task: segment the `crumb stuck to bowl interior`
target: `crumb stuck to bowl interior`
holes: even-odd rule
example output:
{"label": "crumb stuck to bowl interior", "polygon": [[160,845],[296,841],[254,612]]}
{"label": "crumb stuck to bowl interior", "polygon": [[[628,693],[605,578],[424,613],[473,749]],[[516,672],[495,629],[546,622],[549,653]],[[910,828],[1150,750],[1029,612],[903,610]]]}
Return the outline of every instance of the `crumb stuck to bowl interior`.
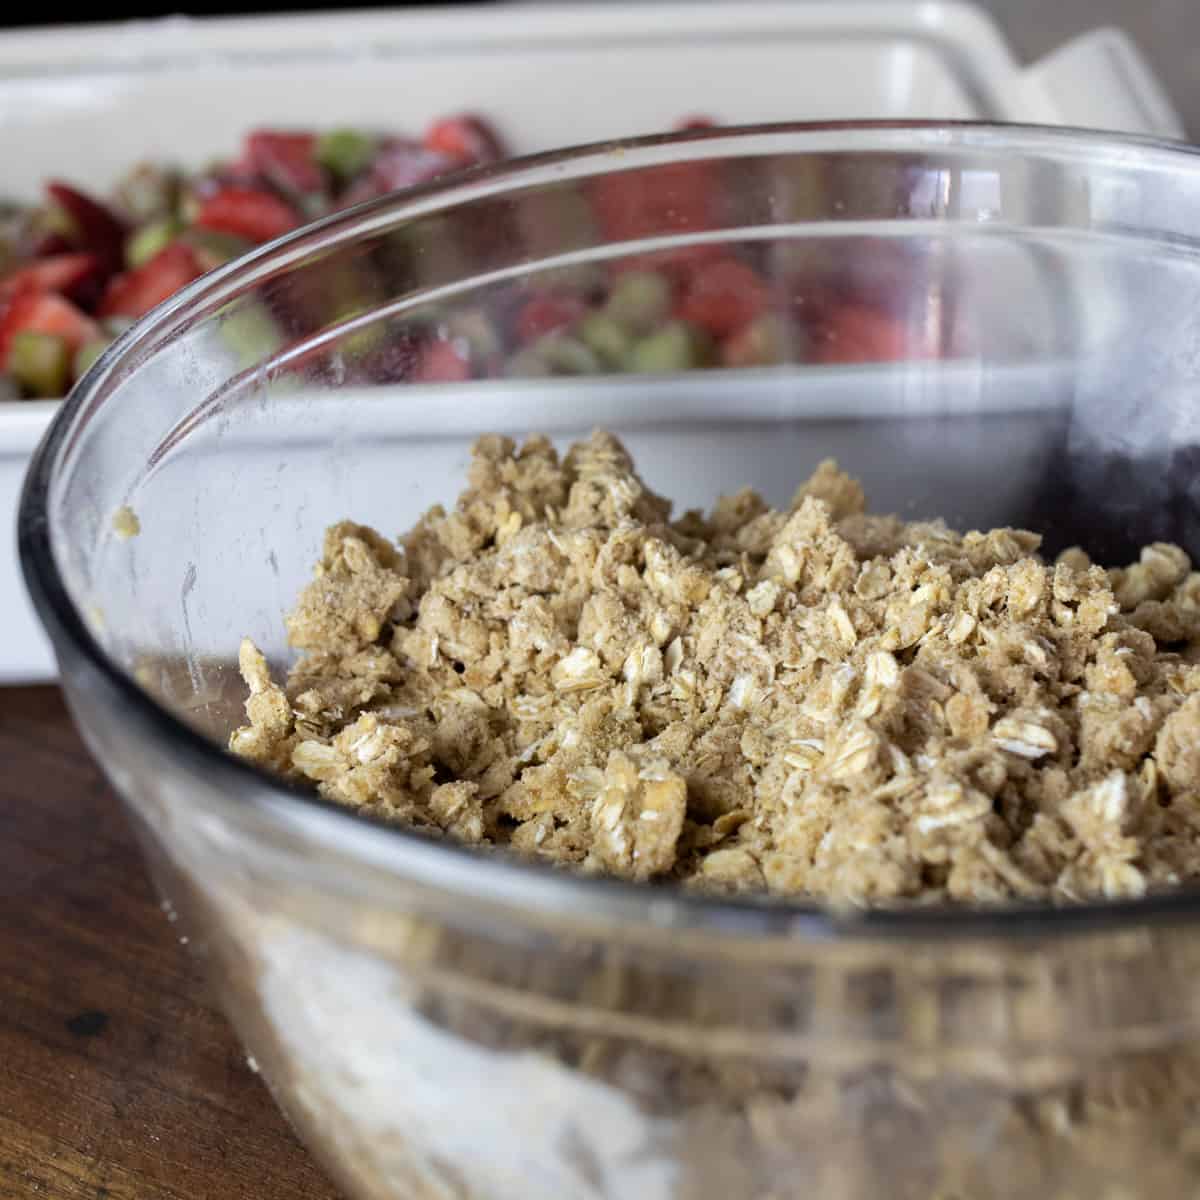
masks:
{"label": "crumb stuck to bowl interior", "polygon": [[127,505],[123,505],[113,513],[111,524],[114,535],[123,540],[128,540],[139,535],[141,531],[141,524],[140,519],[134,510]]}

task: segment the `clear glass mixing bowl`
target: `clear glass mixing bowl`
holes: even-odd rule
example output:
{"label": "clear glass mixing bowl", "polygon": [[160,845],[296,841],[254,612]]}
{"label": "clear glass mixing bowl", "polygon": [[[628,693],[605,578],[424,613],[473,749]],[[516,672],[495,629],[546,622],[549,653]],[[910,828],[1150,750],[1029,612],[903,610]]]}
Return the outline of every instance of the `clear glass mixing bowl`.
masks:
{"label": "clear glass mixing bowl", "polygon": [[[326,524],[348,516],[394,534],[457,491],[470,439],[483,432],[544,432],[564,441],[601,424],[624,437],[654,488],[688,507],[749,483],[778,503],[827,454],[864,480],[877,510],[943,516],[958,526],[1025,524],[1112,562],[1149,539],[1169,538],[1200,554],[1195,470],[1200,429],[1200,157],[1179,146],[1015,127],[851,125],[704,132],[550,155],[463,176],[315,224],[192,285],[112,347],[65,405],[31,468],[19,521],[23,566],[85,738],[128,803],[165,896],[178,908],[238,1031],[297,1128],[352,1196],[484,1200],[1092,1199],[1200,1196],[1200,954],[1195,893],[1068,909],[828,913],[800,904],[719,900],[550,872],[370,824],[264,775],[221,751],[244,699],[234,663],[240,637],[251,635],[279,668],[289,659],[281,617],[307,577]],[[588,355],[546,334],[546,313],[595,309],[630,265],[668,275],[714,253],[753,267],[786,334],[750,356],[675,330],[651,352]],[[863,349],[828,314],[866,308],[887,335]],[[655,310],[650,334],[675,319]]]}

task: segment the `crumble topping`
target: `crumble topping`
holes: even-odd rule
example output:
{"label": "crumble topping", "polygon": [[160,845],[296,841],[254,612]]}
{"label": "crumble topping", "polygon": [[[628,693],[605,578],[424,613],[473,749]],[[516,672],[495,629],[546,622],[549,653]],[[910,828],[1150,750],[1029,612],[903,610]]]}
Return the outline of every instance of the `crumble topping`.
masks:
{"label": "crumble topping", "polygon": [[862,486],[826,461],[779,512],[748,489],[672,519],[670,502],[647,488],[618,439],[599,431],[560,458],[547,438],[482,437],[474,448],[468,486],[451,512],[435,506],[398,543],[348,520],[329,528],[315,574],[286,623],[290,644],[302,653],[283,685],[273,682],[262,654],[247,641],[240,651],[248,723],[231,736],[232,751],[315,786],[328,800],[473,844],[508,847],[559,866],[728,893],[758,891],[851,904],[1131,897],[1200,876],[1200,576],[1179,546],[1151,544],[1133,565],[1105,571],[1078,549],[1044,562],[1037,534],[1009,528],[959,534],[943,524],[868,513]]}

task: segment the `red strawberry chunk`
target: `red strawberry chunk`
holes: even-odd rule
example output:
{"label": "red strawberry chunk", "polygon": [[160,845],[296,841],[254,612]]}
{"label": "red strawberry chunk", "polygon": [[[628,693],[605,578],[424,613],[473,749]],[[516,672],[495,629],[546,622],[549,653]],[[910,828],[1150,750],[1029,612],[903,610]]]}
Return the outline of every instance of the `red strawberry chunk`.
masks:
{"label": "red strawberry chunk", "polygon": [[587,306],[578,297],[549,294],[535,295],[525,303],[517,317],[516,326],[517,337],[522,344],[528,344],[547,334],[572,324],[584,315]]}
{"label": "red strawberry chunk", "polygon": [[508,156],[507,150],[496,131],[480,117],[468,113],[436,120],[425,133],[424,142],[426,148],[446,155],[464,164],[480,164],[493,163]]}
{"label": "red strawberry chunk", "polygon": [[732,334],[765,311],[770,304],[771,296],[768,287],[751,267],[732,259],[723,259],[702,266],[690,280],[678,310],[679,316],[702,327],[719,339]]}
{"label": "red strawberry chunk", "polygon": [[833,309],[820,324],[814,335],[816,361],[826,364],[844,364],[901,361],[926,355],[911,345],[907,329],[894,319],[872,309],[860,305],[844,304]]}
{"label": "red strawberry chunk", "polygon": [[118,276],[111,281],[99,305],[99,315],[103,317],[120,316],[137,318],[147,313],[204,272],[192,249],[179,241],[166,246],[140,267]]}
{"label": "red strawberry chunk", "polygon": [[237,185],[229,185],[220,188],[202,201],[195,222],[198,227],[236,235],[256,243],[268,242],[298,227],[302,222],[295,210],[284,200],[266,191]]}
{"label": "red strawberry chunk", "polygon": [[666,250],[629,255],[615,261],[610,268],[613,275],[619,275],[632,270],[644,270],[659,271],[667,275],[678,289],[682,289],[690,280],[692,276],[703,264],[724,258],[726,249],[715,243],[699,243]]}
{"label": "red strawberry chunk", "polygon": [[16,269],[0,281],[0,298],[22,291],[70,293],[82,284],[94,278],[100,272],[100,263],[96,255],[84,252],[59,254],[36,260]]}
{"label": "red strawberry chunk", "polygon": [[19,333],[28,332],[55,336],[64,339],[73,355],[87,342],[100,339],[103,335],[98,325],[68,300],[56,294],[27,289],[18,292],[10,298],[0,314],[0,370],[7,369],[8,358],[14,337]]}
{"label": "red strawberry chunk", "polygon": [[317,139],[315,133],[263,130],[255,130],[245,138],[244,163],[253,172],[260,175],[286,192],[310,193],[323,191],[325,181],[324,174],[315,158]]}
{"label": "red strawberry chunk", "polygon": [[600,229],[609,240],[624,241],[659,234],[701,230],[711,227],[715,206],[714,177],[712,163],[702,162],[677,163],[599,178],[592,186],[593,201]]}
{"label": "red strawberry chunk", "polygon": [[470,379],[471,371],[469,361],[451,341],[437,340],[424,347],[413,370],[412,377],[413,382],[460,382]]}

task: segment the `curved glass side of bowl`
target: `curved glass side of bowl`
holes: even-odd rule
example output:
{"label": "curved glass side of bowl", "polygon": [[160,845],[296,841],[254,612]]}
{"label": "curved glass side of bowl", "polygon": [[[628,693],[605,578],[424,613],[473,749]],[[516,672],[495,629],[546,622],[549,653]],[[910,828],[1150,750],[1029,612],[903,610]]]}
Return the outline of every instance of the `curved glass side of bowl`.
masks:
{"label": "curved glass side of bowl", "polygon": [[213,751],[242,716],[238,641],[251,636],[279,669],[290,660],[282,618],[310,574],[325,526],[347,517],[396,534],[435,503],[452,504],[474,437],[543,432],[562,445],[601,425],[621,435],[653,488],[687,509],[749,484],[777,504],[826,456],[863,480],[874,508],[971,527],[1017,524],[1042,532],[1051,551],[1077,542],[1108,563],[1155,539],[1197,552],[1200,172],[1181,149],[1035,130],[927,126],[721,131],[542,157],[397,198],[323,223],[197,283],[110,350],[69,402],[32,472],[21,527],[26,566],[82,729],[129,804],[165,891],[185,912],[235,1024],[305,1137],[357,1197],[744,1199],[819,1194],[842,1198],[1192,1195],[1200,1181],[1189,1116],[1195,1093],[1200,955],[1186,896],[1123,911],[851,915],[699,898],[549,874],[376,828],[308,799]]}

